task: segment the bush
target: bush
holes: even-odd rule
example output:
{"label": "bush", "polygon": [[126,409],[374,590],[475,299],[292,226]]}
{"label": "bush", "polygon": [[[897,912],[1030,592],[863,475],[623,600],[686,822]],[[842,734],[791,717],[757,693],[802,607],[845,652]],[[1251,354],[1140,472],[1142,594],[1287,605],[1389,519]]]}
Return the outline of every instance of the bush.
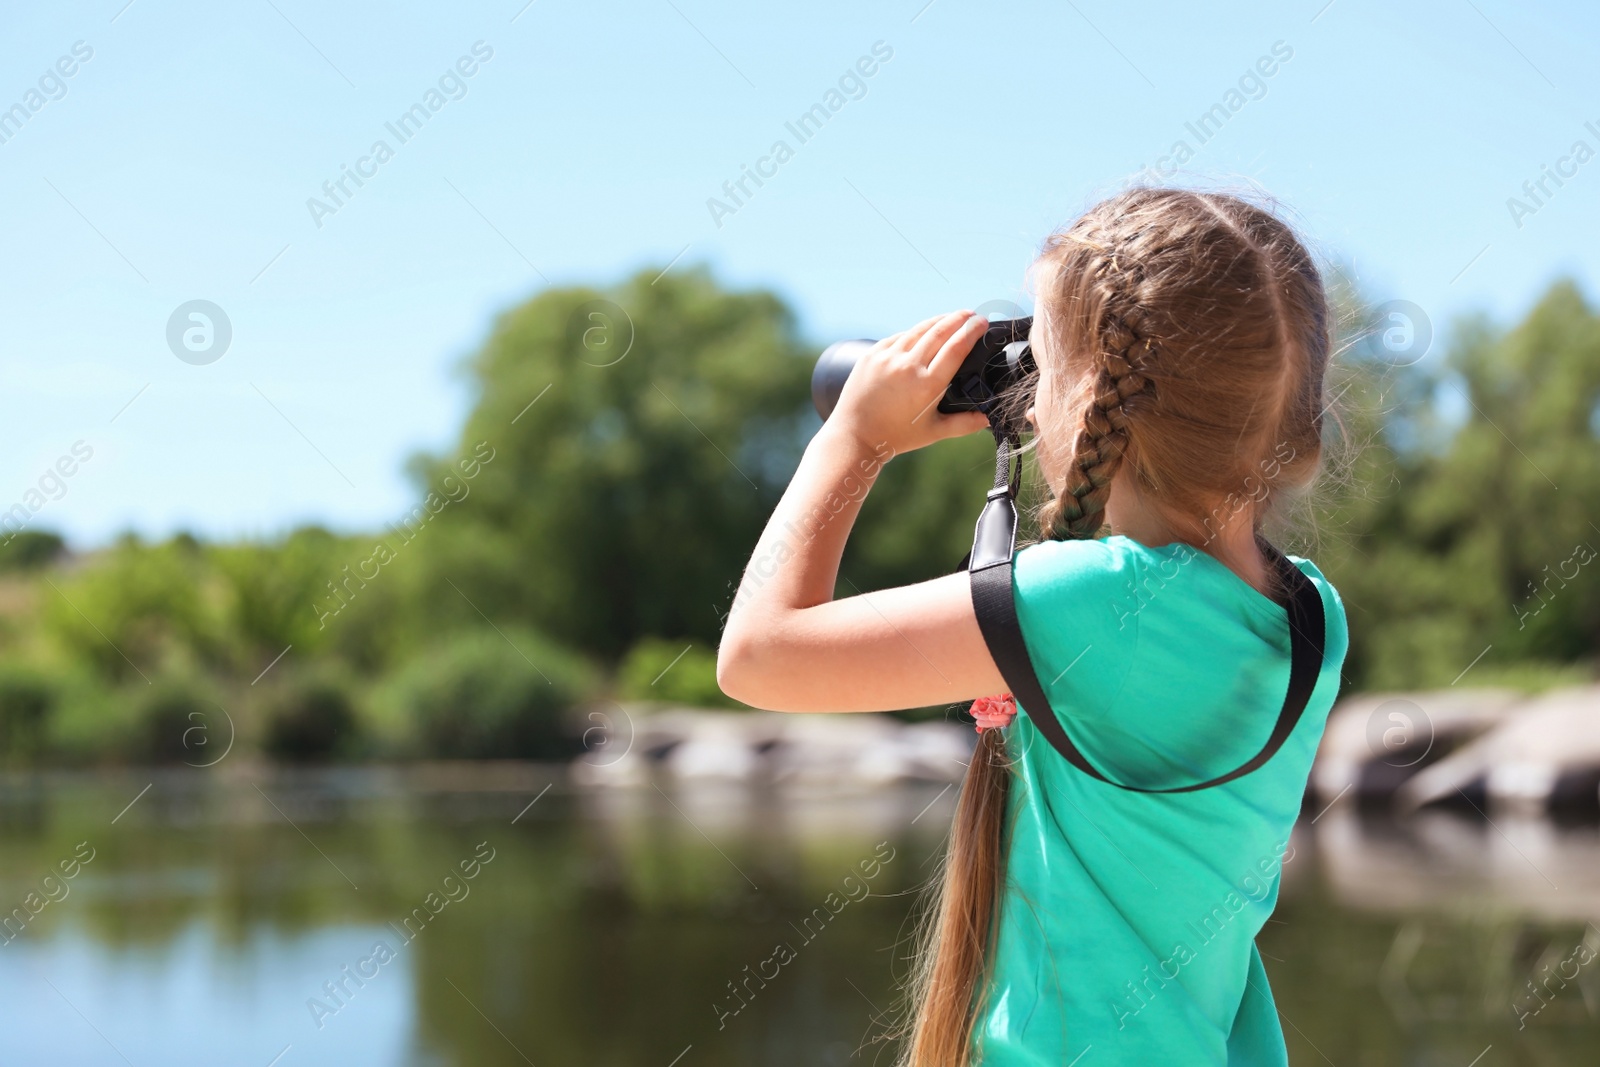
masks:
{"label": "bush", "polygon": [[526,630],[507,629],[504,634],[496,630],[470,631],[447,639],[403,669],[387,687],[390,738],[402,751],[423,757],[565,759],[582,750],[578,731],[567,714],[574,704],[589,694],[594,676],[587,664],[574,654]]}
{"label": "bush", "polygon": [[111,686],[88,664],[74,663],[39,668],[49,679],[56,698],[48,716],[44,746],[50,762],[62,765],[81,766],[106,761],[125,761],[139,758],[135,717],[136,698],[148,696],[150,688],[141,682],[120,690]]}
{"label": "bush", "polygon": [[45,745],[49,725],[48,720],[58,700],[57,690],[44,674],[32,668],[16,664],[0,665],[0,755],[6,762],[26,763],[38,756]]}
{"label": "bush", "polygon": [[354,700],[348,686],[334,676],[325,673],[311,676],[292,676],[267,703],[262,748],[269,756],[286,761],[313,761],[354,754],[359,737],[358,720]]}
{"label": "bush", "polygon": [[42,621],[45,634],[72,659],[91,664],[111,683],[143,684],[166,665],[188,660],[216,664],[223,659],[227,635],[208,608],[205,560],[176,539],[165,546],[147,547],[132,538],[124,538],[113,548],[95,555],[42,597]]}
{"label": "bush", "polygon": [[699,644],[682,639],[673,640],[649,637],[635,643],[618,669],[619,694],[626,699],[675,703],[699,707],[746,708],[723,694],[716,680],[716,655]]}
{"label": "bush", "polygon": [[65,552],[65,542],[61,536],[51,532],[31,531],[23,530],[0,540],[0,571],[25,571],[37,569],[55,561]]}
{"label": "bush", "polygon": [[217,745],[225,746],[232,733],[230,719],[208,683],[193,675],[177,674],[159,678],[147,693],[134,698],[135,724],[129,758],[140,762],[207,764],[218,755]]}
{"label": "bush", "polygon": [[340,603],[325,583],[341,579],[340,566],[349,562],[348,543],[317,527],[301,527],[280,541],[221,545],[209,550],[209,557],[220,580],[222,595],[218,598],[241,673],[248,671],[251,678],[289,645],[295,645],[297,659],[322,647],[325,629],[318,623],[318,604]]}

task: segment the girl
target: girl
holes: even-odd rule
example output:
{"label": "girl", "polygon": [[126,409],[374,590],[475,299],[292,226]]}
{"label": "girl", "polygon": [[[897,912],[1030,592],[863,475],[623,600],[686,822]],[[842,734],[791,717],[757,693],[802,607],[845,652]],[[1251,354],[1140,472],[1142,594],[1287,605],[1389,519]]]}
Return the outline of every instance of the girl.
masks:
{"label": "girl", "polygon": [[[1289,557],[1320,595],[1326,624],[1325,654],[1307,708],[1285,744],[1260,768],[1215,788],[1153,796],[1121,788],[1165,789],[1219,777],[1260,751],[1284,699],[1291,657],[1283,581],[1266,562],[1258,538],[1277,490],[1306,488],[1320,467],[1324,380],[1330,349],[1327,297],[1310,255],[1281,220],[1232,196],[1139,188],[1102,202],[1048,241],[1036,265],[1036,314],[1031,339],[1039,372],[1027,416],[1051,499],[1037,517],[1044,540],[1017,553],[1013,577],[1018,619],[1037,674],[1068,735],[1109,784],[1075,768],[1040,737],[1025,707],[1003,734],[983,704],[978,745],[963,782],[937,905],[919,959],[902,1061],[911,1067],[1140,1064],[1287,1064],[1285,1043],[1255,938],[1272,910],[1314,751],[1336,692],[1349,638],[1340,597],[1309,559]],[[717,676],[727,694],[761,709],[867,712],[969,700],[1006,689],[976,621],[966,573],[835,601],[838,562],[861,502],[884,458],[988,426],[984,414],[940,415],[933,406],[987,323],[964,310],[929,320],[880,342],[852,371],[835,410],[810,444],[755,553],[721,640]]]}

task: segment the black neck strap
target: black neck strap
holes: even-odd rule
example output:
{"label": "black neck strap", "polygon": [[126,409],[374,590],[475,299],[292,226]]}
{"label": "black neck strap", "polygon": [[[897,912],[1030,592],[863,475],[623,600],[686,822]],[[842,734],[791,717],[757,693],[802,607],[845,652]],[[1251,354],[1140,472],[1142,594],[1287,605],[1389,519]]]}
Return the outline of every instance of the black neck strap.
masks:
{"label": "black neck strap", "polygon": [[[1269,737],[1257,755],[1226,774],[1196,784],[1158,789],[1139,788],[1113,781],[1090,763],[1072,742],[1046,696],[1026,647],[1017,616],[1012,580],[1017,526],[1016,493],[1020,483],[1021,457],[1016,452],[1019,439],[1015,434],[996,428],[997,457],[995,483],[977,523],[973,546],[967,563],[975,612],[989,650],[1014,698],[1047,741],[1074,767],[1096,779],[1129,791],[1144,793],[1185,793],[1221,785],[1246,775],[1266,763],[1284,744],[1303,714],[1321,671],[1326,634],[1322,598],[1311,580],[1271,544],[1258,537],[1258,544],[1291,593],[1286,611],[1291,647],[1290,675],[1284,703]],[[1016,473],[1011,472],[1012,456],[1016,456]]]}

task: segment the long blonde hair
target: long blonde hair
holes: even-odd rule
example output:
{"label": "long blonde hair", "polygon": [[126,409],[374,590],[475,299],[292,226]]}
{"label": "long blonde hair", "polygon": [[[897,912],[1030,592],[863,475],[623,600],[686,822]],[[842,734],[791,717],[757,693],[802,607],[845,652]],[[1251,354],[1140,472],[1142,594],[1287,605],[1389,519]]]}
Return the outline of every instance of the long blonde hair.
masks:
{"label": "long blonde hair", "polygon": [[[1085,400],[1064,425],[1039,426],[1039,448],[1072,442],[1061,454],[1064,484],[1036,513],[1040,533],[1054,539],[1093,538],[1101,532],[1112,480],[1126,463],[1141,494],[1183,541],[1210,552],[1221,508],[1247,512],[1257,533],[1278,489],[1305,487],[1321,465],[1323,392],[1331,345],[1328,302],[1317,266],[1290,228],[1271,213],[1234,196],[1142,187],[1101,202],[1047,241],[1041,254],[1033,343],[1036,358]],[[987,1001],[986,981],[1004,875],[1004,832],[1012,772],[999,730],[983,733],[964,778],[937,888],[924,909],[919,949],[908,989],[910,1013],[901,1031],[901,1067],[966,1067],[971,1061],[975,1023]]]}

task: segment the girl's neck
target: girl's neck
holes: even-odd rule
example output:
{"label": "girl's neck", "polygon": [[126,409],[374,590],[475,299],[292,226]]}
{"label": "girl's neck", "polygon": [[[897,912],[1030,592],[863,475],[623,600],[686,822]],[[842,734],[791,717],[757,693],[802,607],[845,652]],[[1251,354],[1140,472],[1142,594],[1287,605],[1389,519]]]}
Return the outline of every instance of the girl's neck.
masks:
{"label": "girl's neck", "polygon": [[1112,482],[1113,487],[1105,509],[1105,516],[1113,534],[1125,536],[1146,546],[1157,547],[1178,542],[1187,543],[1217,559],[1258,592],[1270,597],[1272,592],[1267,565],[1256,542],[1251,513],[1246,509],[1237,510],[1207,543],[1195,544],[1187,537],[1174,530],[1161,514],[1137,493],[1129,478],[1122,477],[1130,469],[1125,466]]}

